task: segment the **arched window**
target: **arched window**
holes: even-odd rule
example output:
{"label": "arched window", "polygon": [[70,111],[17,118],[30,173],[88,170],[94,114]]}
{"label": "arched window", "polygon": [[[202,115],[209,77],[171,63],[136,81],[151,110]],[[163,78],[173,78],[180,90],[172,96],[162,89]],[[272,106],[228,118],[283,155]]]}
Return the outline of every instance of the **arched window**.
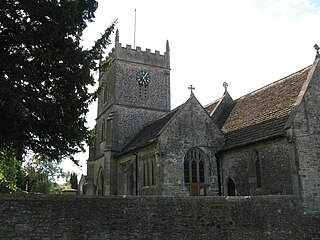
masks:
{"label": "arched window", "polygon": [[147,166],[147,161],[144,161],[143,164],[143,186],[147,186],[147,170],[148,172],[147,168],[146,164]]}
{"label": "arched window", "polygon": [[189,189],[190,195],[200,196],[207,195],[206,175],[207,163],[206,155],[198,148],[191,148],[187,153],[184,159],[184,180]]}
{"label": "arched window", "polygon": [[190,181],[189,167],[189,163],[188,161],[184,161],[184,177],[185,183],[189,183]]}
{"label": "arched window", "polygon": [[257,158],[256,161],[256,176],[257,188],[261,188],[262,187],[261,170],[261,164],[259,158]]}
{"label": "arched window", "polygon": [[151,164],[151,185],[155,185],[155,172],[154,163],[154,159],[152,159]]}
{"label": "arched window", "polygon": [[199,165],[199,179],[201,183],[202,183],[206,182],[203,180],[205,179],[204,174],[205,173],[204,170],[204,161],[202,160],[200,160]]}
{"label": "arched window", "polygon": [[152,155],[145,157],[141,159],[143,167],[143,186],[149,186],[154,185],[156,184],[155,167],[155,157]]}
{"label": "arched window", "polygon": [[198,178],[196,177],[198,177],[197,170],[197,164],[195,160],[193,160],[191,164],[191,167],[192,171],[191,169],[192,175],[192,182],[194,183],[198,182]]}
{"label": "arched window", "polygon": [[114,147],[114,133],[115,125],[114,127],[115,122],[114,120],[116,116],[116,114],[115,112],[111,112],[106,119],[106,124],[105,122],[106,127],[105,128],[106,134],[105,138],[106,142],[106,149],[110,150],[111,149]]}

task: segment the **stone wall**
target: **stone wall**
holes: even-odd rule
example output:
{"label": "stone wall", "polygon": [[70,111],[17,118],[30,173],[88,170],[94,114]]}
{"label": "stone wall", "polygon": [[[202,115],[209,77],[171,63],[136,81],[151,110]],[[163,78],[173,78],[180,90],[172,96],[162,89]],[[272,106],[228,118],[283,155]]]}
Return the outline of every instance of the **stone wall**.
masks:
{"label": "stone wall", "polygon": [[218,179],[217,166],[215,154],[217,152],[222,148],[224,139],[222,134],[218,127],[214,124],[204,109],[194,96],[192,95],[189,99],[178,111],[168,125],[164,128],[159,137],[158,142],[159,161],[161,164],[162,177],[161,182],[163,186],[163,195],[168,196],[184,196],[189,194],[189,192],[184,181],[184,159],[188,151],[193,148],[197,148],[201,150],[206,157],[205,162],[205,181],[204,181],[208,188],[208,195],[213,195],[218,196]]}
{"label": "stone wall", "polygon": [[71,239],[82,240],[101,240],[150,239],[154,240],[173,239],[204,239],[235,239],[239,240],[244,239],[320,239],[320,214],[304,214],[301,210],[298,198],[291,196],[277,196],[235,197],[228,198],[218,197],[206,197],[202,198],[194,197],[177,198],[167,197],[93,197],[71,196],[26,195],[0,195],[0,239],[5,240],[48,240],[52,239],[67,240]]}
{"label": "stone wall", "polygon": [[114,130],[117,134],[115,137],[117,146],[116,150],[121,151],[144,127],[153,121],[157,119],[166,114],[166,112],[155,110],[139,108],[133,108],[122,106],[115,106],[114,109],[118,114],[117,121],[115,125],[116,129]]}
{"label": "stone wall", "polygon": [[304,207],[308,211],[320,211],[320,124],[319,126],[320,118],[320,107],[319,109],[320,96],[319,92],[320,86],[320,63],[320,59],[316,59],[311,71],[313,74],[309,76],[309,82],[306,82],[301,91],[305,91],[304,95],[301,94],[302,98],[298,100],[301,101],[294,119],[292,126],[292,140],[295,146],[296,156],[296,160],[299,170],[301,189],[301,195]]}
{"label": "stone wall", "polygon": [[[245,146],[241,148],[233,149],[223,152],[220,157],[222,186],[222,194],[227,196],[228,192],[227,187],[229,179],[231,179],[235,182],[236,195],[242,196],[247,195],[258,195],[281,194],[286,195],[290,194],[299,195],[298,180],[298,175],[294,160],[294,145],[288,143],[286,138],[284,137]],[[257,186],[257,161],[260,161],[260,172],[261,186]]]}

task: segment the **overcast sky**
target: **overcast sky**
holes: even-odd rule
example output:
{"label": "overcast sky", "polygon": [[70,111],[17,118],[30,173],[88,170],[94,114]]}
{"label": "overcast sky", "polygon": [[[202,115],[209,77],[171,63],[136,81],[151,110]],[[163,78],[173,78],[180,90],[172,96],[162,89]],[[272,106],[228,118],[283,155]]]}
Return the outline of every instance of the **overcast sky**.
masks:
{"label": "overcast sky", "polygon": [[[205,105],[221,97],[224,91],[223,82],[227,82],[230,95],[235,99],[297,71],[313,63],[316,52],[313,47],[315,43],[320,44],[320,0],[199,0],[195,1],[189,0],[180,1],[166,0],[100,0],[96,15],[95,22],[90,23],[83,37],[83,44],[85,48],[92,46],[94,42],[113,20],[117,19],[120,38],[123,47],[127,44],[134,45],[134,21],[136,8],[136,31],[135,44],[143,49],[149,48],[153,52],[158,49],[162,55],[166,48],[166,40],[170,40],[171,80],[171,104],[173,108],[185,102],[190,95],[189,84],[195,86],[195,95],[201,103]],[[81,160],[82,169],[72,168],[77,172],[86,174],[86,161],[89,152],[75,156]],[[88,118],[89,126],[94,128],[96,113],[96,105],[92,104]],[[112,43],[106,52],[110,50],[114,44],[114,34],[111,38]],[[69,168],[68,160],[63,165]]]}

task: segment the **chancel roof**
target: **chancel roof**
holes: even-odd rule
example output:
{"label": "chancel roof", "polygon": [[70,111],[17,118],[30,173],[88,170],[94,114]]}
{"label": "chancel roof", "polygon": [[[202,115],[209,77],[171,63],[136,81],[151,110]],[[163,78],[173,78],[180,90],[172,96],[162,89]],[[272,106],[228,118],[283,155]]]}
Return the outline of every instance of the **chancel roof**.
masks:
{"label": "chancel roof", "polygon": [[221,129],[225,136],[226,140],[225,148],[229,148],[246,144],[251,142],[265,139],[283,134],[284,127],[295,105],[298,96],[301,90],[303,84],[307,79],[311,66],[310,66],[295,73],[266,86],[242,97],[236,100],[233,108]]}

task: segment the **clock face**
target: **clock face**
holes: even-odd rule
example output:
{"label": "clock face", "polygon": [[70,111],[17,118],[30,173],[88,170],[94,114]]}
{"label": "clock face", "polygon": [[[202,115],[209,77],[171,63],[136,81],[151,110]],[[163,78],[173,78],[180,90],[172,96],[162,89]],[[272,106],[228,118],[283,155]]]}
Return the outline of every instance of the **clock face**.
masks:
{"label": "clock face", "polygon": [[136,76],[136,78],[139,84],[142,85],[148,85],[151,79],[150,75],[147,71],[143,70],[140,71],[139,70]]}

